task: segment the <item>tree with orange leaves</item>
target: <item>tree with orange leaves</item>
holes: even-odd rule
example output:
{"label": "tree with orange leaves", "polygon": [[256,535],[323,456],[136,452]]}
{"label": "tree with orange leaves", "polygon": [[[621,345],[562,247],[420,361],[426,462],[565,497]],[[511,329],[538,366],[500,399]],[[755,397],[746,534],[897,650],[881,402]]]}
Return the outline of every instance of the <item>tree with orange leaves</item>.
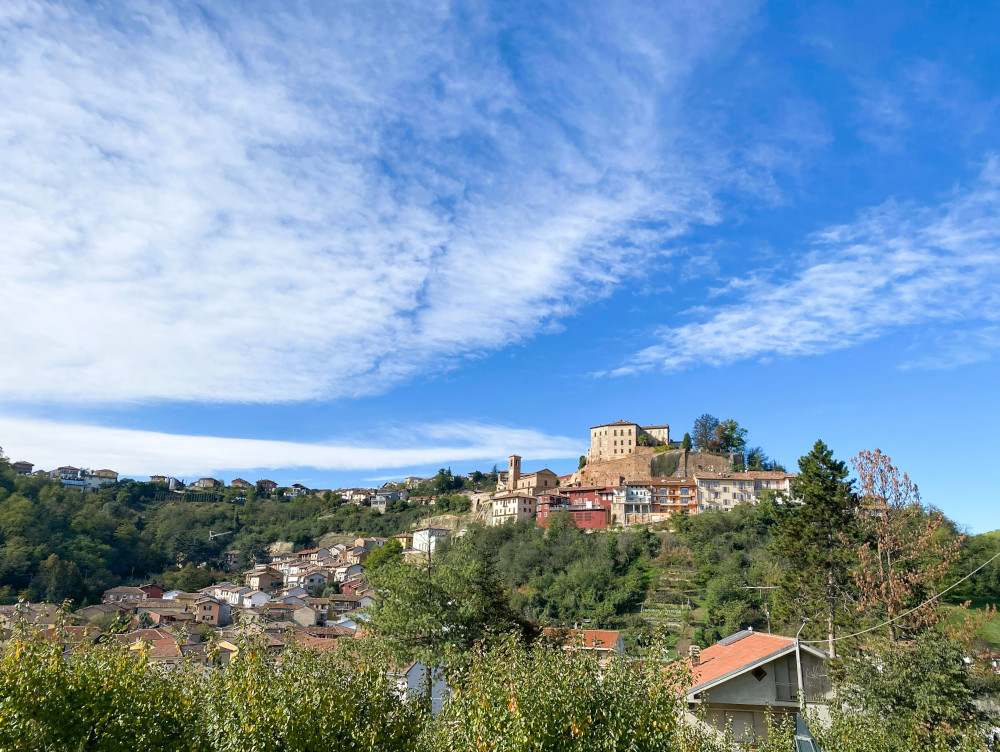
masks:
{"label": "tree with orange leaves", "polygon": [[923,507],[916,485],[905,472],[901,472],[880,449],[861,451],[851,462],[858,476],[857,486],[859,523],[866,539],[858,551],[858,566],[854,576],[859,592],[858,610],[868,611],[884,609],[888,623],[889,637],[894,643],[900,639],[900,628],[918,630],[935,625],[941,617],[936,600],[905,616],[905,621],[898,618],[919,602],[934,594],[936,587],[959,556],[965,535],[954,535],[940,510]]}

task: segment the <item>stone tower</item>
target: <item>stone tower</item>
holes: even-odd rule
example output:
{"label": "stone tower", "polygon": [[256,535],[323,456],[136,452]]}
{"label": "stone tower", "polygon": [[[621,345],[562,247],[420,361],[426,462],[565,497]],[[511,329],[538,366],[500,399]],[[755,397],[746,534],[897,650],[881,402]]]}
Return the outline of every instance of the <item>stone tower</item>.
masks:
{"label": "stone tower", "polygon": [[521,457],[517,455],[510,455],[509,460],[508,479],[507,488],[511,491],[516,491],[518,482],[521,472]]}

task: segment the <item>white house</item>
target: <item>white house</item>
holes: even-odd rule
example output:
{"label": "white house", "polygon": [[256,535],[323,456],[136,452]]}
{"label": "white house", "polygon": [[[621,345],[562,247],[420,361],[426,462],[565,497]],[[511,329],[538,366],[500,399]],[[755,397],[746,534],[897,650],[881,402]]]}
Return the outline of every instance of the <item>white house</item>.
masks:
{"label": "white house", "polygon": [[258,608],[266,603],[271,602],[272,596],[260,590],[253,589],[242,594],[242,599],[240,605],[241,608]]}
{"label": "white house", "polygon": [[433,552],[437,546],[438,542],[442,540],[450,533],[450,529],[427,527],[413,531],[413,548],[420,551],[427,552]]}

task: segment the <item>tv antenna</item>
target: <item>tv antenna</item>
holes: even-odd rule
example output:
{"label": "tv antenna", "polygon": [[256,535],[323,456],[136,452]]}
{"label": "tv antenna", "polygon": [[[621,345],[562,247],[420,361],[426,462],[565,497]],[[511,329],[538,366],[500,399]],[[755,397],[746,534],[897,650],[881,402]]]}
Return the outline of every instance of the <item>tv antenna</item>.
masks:
{"label": "tv antenna", "polygon": [[225,535],[230,534],[234,531],[217,532],[213,533],[210,529],[208,537],[210,541],[211,540],[216,537],[219,537]]}

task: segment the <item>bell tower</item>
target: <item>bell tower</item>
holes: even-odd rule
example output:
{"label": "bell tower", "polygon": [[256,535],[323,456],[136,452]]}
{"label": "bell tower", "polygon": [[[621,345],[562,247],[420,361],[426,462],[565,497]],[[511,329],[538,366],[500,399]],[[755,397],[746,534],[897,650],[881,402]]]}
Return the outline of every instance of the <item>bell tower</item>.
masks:
{"label": "bell tower", "polygon": [[517,455],[511,455],[509,458],[508,483],[508,489],[511,491],[516,491],[518,482],[521,472],[521,457]]}

